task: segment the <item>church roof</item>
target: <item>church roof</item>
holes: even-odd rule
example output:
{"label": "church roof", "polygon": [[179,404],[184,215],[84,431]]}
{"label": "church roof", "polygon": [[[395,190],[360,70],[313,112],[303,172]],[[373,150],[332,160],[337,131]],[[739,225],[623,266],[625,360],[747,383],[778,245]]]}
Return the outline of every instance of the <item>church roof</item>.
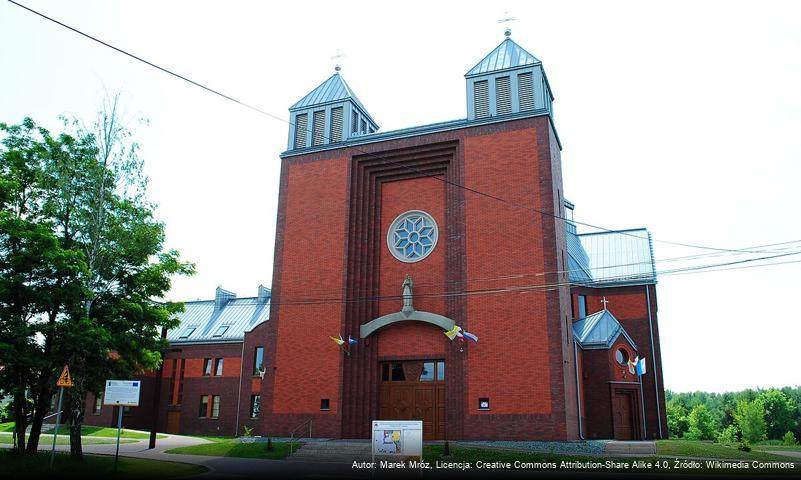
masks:
{"label": "church roof", "polygon": [[358,99],[352,90],[338,72],[337,72],[289,108],[292,110],[300,109],[350,99],[361,108],[364,113],[368,113],[366,109]]}
{"label": "church roof", "polygon": [[583,234],[577,234],[574,226],[568,222],[566,230],[570,282],[593,286],[613,286],[651,284],[656,283],[656,272],[653,258],[651,238],[649,232],[645,228]]}
{"label": "church roof", "polygon": [[622,334],[633,348],[637,349],[636,344],[626,332],[618,320],[607,310],[601,310],[573,323],[573,334],[575,339],[583,349],[610,349],[619,336]]}
{"label": "church roof", "polygon": [[236,298],[230,293],[218,288],[216,299],[184,302],[185,311],[177,314],[179,325],[167,332],[167,340],[172,344],[216,343],[237,342],[243,341],[245,333],[251,330],[263,322],[269,320],[270,302],[270,290],[260,286],[259,297]]}
{"label": "church roof", "polygon": [[495,71],[542,63],[538,59],[507,37],[507,38],[475,66],[465,74],[466,77],[483,74]]}

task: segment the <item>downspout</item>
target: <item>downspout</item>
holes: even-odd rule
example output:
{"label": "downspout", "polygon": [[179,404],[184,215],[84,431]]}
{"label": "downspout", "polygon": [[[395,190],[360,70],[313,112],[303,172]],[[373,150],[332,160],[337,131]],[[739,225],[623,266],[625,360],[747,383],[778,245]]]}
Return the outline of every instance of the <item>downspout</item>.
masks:
{"label": "downspout", "polygon": [[652,357],[654,377],[654,384],[658,425],[659,439],[664,438],[663,435],[661,421],[661,411],[657,370],[657,365],[654,345],[653,326],[650,299],[650,291],[648,285],[645,285],[647,303],[647,307],[649,324],[650,342]]}
{"label": "downspout", "polygon": [[238,436],[239,428],[239,424],[241,404],[242,383],[244,363],[245,334],[243,334],[242,348],[240,360],[240,373],[238,395],[237,400],[236,419],[234,436]]}
{"label": "downspout", "polygon": [[577,343],[574,338],[574,362],[576,378],[577,405],[578,411],[578,416],[579,436],[581,440],[585,440],[583,433],[582,419],[581,400],[580,382],[578,366],[577,347]]}

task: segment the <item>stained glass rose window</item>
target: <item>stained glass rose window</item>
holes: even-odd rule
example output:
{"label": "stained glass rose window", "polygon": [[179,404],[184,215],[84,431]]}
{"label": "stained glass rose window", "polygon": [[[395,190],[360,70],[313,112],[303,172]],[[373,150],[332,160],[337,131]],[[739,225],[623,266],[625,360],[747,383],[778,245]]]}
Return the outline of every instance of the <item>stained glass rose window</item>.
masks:
{"label": "stained glass rose window", "polygon": [[388,248],[395,258],[404,262],[417,262],[428,256],[435,248],[438,238],[438,228],[436,222],[428,213],[420,211],[409,211],[397,217],[390,226],[387,237]]}

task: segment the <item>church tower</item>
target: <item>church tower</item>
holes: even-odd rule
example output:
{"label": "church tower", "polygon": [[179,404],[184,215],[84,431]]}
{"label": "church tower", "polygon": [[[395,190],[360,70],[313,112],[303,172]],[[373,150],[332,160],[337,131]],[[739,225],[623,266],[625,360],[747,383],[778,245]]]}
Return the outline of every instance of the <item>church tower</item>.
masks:
{"label": "church tower", "polygon": [[[468,118],[382,132],[338,72],[291,106],[288,151],[282,152],[271,313],[264,354],[274,362],[267,368],[261,390],[264,430],[282,436],[312,420],[315,435],[332,438],[368,438],[372,420],[423,420],[424,439],[573,439],[577,437],[576,387],[565,251],[560,146],[552,120],[552,96],[540,61],[508,37],[466,74]],[[480,340],[474,344],[447,336],[457,326]],[[345,349],[330,339],[340,337],[358,342]]]}
{"label": "church tower", "polygon": [[339,73],[340,67],[336,65],[334,74],[290,107],[290,123],[288,151],[341,143],[358,136],[376,132],[379,127]]}
{"label": "church tower", "polygon": [[545,112],[551,116],[553,97],[541,61],[521,47],[511,39],[511,30],[507,29],[505,40],[487,55],[476,65],[465,74],[467,91],[467,108],[468,120],[516,114],[530,114],[536,112]]}

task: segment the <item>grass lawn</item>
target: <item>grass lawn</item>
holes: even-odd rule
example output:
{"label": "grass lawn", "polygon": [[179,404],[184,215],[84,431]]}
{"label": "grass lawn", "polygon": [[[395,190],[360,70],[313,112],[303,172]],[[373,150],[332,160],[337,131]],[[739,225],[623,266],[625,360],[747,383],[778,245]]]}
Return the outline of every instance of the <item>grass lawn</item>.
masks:
{"label": "grass lawn", "polygon": [[[116,428],[82,425],[81,436],[100,437],[111,437],[116,438],[117,434],[117,430]],[[121,438],[136,439],[149,439],[149,433],[135,432],[122,428]],[[63,425],[59,427],[59,435],[67,435],[69,432],[69,426]],[[166,438],[166,435],[161,434],[157,434],[157,438]],[[50,429],[45,433],[51,433],[55,429]]]}
{"label": "grass lawn", "polygon": [[[235,442],[233,438],[228,439],[217,437],[212,437],[214,443],[175,448],[165,452],[169,454],[183,454],[230,457],[254,458],[271,459],[285,459],[289,454],[289,444],[282,442],[272,442],[273,450],[269,451],[266,449],[267,443],[265,442],[245,443]],[[296,444],[294,448],[298,448],[302,444]]]}
{"label": "grass lawn", "polygon": [[[679,440],[659,440],[657,443],[657,455],[695,457],[729,459],[756,460],[782,460],[786,461],[787,457],[782,457],[758,451],[745,452],[738,450],[736,446],[727,446],[707,441]],[[764,445],[765,449],[771,448]]]}
{"label": "grass lawn", "polygon": [[[82,445],[99,444],[112,444],[116,443],[116,438],[112,439],[108,438],[100,438],[84,437],[82,440]],[[52,445],[53,436],[48,434],[42,434],[40,437],[40,445]],[[13,444],[13,435],[7,434],[0,434],[0,444]],[[56,440],[56,445],[70,445],[69,437],[66,435],[59,435]],[[136,440],[126,439],[121,439],[120,443],[132,443]]]}
{"label": "grass lawn", "polygon": [[9,432],[13,431],[15,423],[13,422],[7,422],[5,423],[0,423],[0,432]]}
{"label": "grass lawn", "polygon": [[778,445],[756,445],[752,446],[752,450],[766,451],[770,450],[779,451],[797,451],[801,452],[801,445],[790,446]]}
{"label": "grass lawn", "polygon": [[[197,465],[120,457],[117,471],[112,478],[174,478],[200,474],[208,471],[203,467]],[[111,478],[114,461],[113,456],[97,456],[85,454],[83,461],[75,461],[65,454],[56,454],[53,472],[60,477],[91,478]],[[49,454],[43,453],[36,455],[17,455],[13,453],[0,451],[0,463],[3,467],[3,474],[12,474],[16,477],[43,477],[49,473]]]}

